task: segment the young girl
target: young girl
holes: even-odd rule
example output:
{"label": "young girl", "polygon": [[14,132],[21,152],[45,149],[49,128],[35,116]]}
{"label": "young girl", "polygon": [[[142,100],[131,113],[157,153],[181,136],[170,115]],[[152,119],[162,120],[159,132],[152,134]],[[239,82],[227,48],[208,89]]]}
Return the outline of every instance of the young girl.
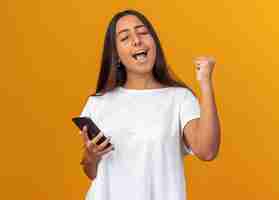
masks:
{"label": "young girl", "polygon": [[[139,12],[132,10],[127,10],[116,14],[112,19],[108,27],[105,38],[101,68],[96,93],[89,97],[80,115],[90,117],[102,131],[101,133],[90,141],[87,136],[87,130],[86,125],[81,133],[85,147],[82,162],[84,172],[93,181],[86,196],[86,200],[186,200],[186,188],[184,172],[184,155],[191,154],[197,156],[200,160],[207,161],[213,160],[218,153],[220,140],[220,127],[215,103],[211,77],[215,61],[209,57],[197,57],[194,62],[201,93],[200,103],[192,91],[182,82],[173,78],[167,65],[157,34],[149,21]],[[103,134],[108,139],[100,144],[96,144]],[[111,146],[105,147],[110,142]]]}

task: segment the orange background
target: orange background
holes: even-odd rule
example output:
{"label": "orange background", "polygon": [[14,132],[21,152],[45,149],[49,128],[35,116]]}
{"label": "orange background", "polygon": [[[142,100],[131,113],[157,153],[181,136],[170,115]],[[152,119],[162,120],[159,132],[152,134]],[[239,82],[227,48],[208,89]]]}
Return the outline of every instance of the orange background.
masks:
{"label": "orange background", "polygon": [[192,64],[192,58],[201,55],[210,55],[215,56],[217,63],[214,73],[214,83],[216,98],[222,129],[222,142],[219,157],[211,162],[203,162],[194,157],[185,157],[189,200],[204,199],[225,200],[246,199],[279,199],[278,188],[279,183],[278,138],[278,91],[279,81],[278,52],[279,42],[278,1],[249,0],[217,1],[139,1],[92,1],[38,0],[22,1],[8,0],[1,7],[1,79],[1,116],[2,120],[0,185],[1,189],[1,199],[83,199],[89,185],[89,181],[82,172],[79,163],[81,155],[81,139],[70,118],[79,114],[84,104],[87,95],[95,89],[106,26],[114,13],[120,10],[131,8],[141,11],[150,19],[159,35],[169,63],[176,74],[199,94],[198,84],[195,80],[194,68]]}

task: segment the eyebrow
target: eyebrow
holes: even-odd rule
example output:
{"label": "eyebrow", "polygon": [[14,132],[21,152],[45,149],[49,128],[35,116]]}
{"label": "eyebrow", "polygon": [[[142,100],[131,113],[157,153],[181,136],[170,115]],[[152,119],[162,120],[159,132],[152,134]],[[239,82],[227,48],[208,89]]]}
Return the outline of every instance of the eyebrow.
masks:
{"label": "eyebrow", "polygon": [[[130,30],[128,29],[122,29],[124,30],[120,30],[117,34],[118,35],[123,32],[126,32]],[[145,25],[141,24],[142,25],[138,25],[133,28],[135,29],[139,29],[137,28],[145,27]]]}

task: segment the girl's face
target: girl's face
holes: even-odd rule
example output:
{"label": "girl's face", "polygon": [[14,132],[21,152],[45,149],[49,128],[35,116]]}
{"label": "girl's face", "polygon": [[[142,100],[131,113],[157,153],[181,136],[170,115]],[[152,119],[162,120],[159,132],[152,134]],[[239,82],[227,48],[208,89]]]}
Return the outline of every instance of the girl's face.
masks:
{"label": "girl's face", "polygon": [[136,16],[132,15],[128,15],[120,18],[116,25],[116,46],[120,60],[124,64],[126,68],[127,73],[143,74],[152,72],[152,69],[155,61],[156,55],[156,45],[152,37],[147,28]]}

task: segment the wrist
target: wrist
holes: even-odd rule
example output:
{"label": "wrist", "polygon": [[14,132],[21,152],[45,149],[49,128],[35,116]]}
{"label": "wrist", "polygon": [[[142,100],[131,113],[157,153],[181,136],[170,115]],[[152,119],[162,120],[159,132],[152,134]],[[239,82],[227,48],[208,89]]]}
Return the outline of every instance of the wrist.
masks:
{"label": "wrist", "polygon": [[209,77],[208,79],[204,79],[199,81],[199,85],[201,89],[206,88],[204,89],[208,88],[211,88],[213,84],[211,79]]}

